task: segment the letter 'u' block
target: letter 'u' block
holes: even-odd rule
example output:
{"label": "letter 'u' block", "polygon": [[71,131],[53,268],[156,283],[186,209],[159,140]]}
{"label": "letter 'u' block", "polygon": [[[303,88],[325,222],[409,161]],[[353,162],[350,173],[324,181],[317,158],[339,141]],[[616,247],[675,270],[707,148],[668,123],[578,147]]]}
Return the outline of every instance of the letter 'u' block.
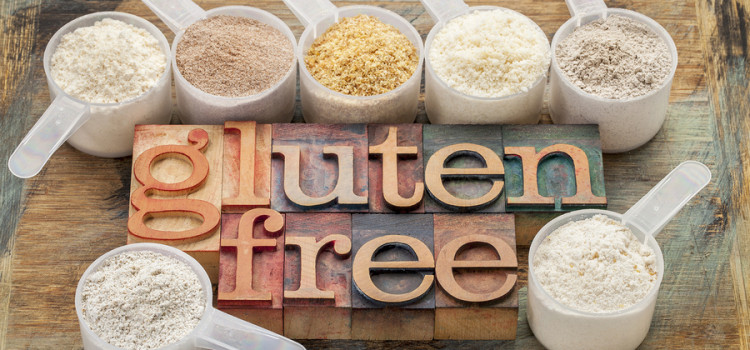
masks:
{"label": "letter 'u' block", "polygon": [[314,124],[273,124],[271,208],[283,212],[366,212],[368,208],[368,145],[366,124],[338,124],[334,125]]}
{"label": "letter 'u' block", "polygon": [[352,214],[353,251],[354,260],[352,267],[352,339],[379,340],[432,340],[434,331],[434,309],[435,305],[433,245],[433,216],[425,214]]}
{"label": "letter 'u' block", "polygon": [[285,235],[286,244],[284,276],[284,336],[296,339],[351,339],[351,213],[288,213],[286,217],[287,223]]}
{"label": "letter 'u' block", "polygon": [[127,243],[151,242],[169,245],[185,252],[195,258],[205,268],[213,283],[217,280],[219,260],[219,249],[221,210],[223,127],[219,125],[192,126],[188,125],[137,125],[135,128]]}
{"label": "letter 'u' block", "polygon": [[267,208],[255,208],[243,214],[223,214],[222,221],[220,267],[217,302],[219,308],[227,313],[277,333],[283,334],[283,299],[284,237],[284,215]]}
{"label": "letter 'u' block", "polygon": [[435,325],[434,339],[459,339],[466,340],[515,339],[517,326],[518,308],[517,262],[513,214],[434,214],[434,233],[436,260],[436,276],[438,283],[436,294]]}

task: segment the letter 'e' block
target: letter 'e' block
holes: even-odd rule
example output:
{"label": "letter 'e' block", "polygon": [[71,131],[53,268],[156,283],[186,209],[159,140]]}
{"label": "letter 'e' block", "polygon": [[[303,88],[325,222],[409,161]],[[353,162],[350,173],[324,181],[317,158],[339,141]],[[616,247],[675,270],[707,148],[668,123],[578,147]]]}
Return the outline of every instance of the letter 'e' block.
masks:
{"label": "letter 'e' block", "polygon": [[368,208],[368,170],[368,150],[366,124],[339,124],[335,125],[317,124],[273,124],[271,208],[283,212],[366,212]]}
{"label": "letter 'e' block", "polygon": [[432,340],[434,332],[434,309],[435,305],[433,245],[433,216],[425,214],[352,214],[353,257],[352,276],[353,280],[352,293],[352,339],[379,340]]}
{"label": "letter 'e' block", "polygon": [[296,339],[351,339],[351,213],[289,213],[286,214],[284,286],[284,336]]}
{"label": "letter 'e' block", "polygon": [[277,333],[283,334],[283,311],[282,307],[284,254],[284,215],[269,208],[255,208],[243,214],[223,214],[222,221],[220,268],[217,301],[218,307],[227,313]]}
{"label": "letter 'e' block", "polygon": [[206,270],[211,280],[215,282],[218,274],[221,206],[223,126],[155,125],[137,125],[135,128],[127,243],[148,242],[166,244],[181,250],[195,258]]}
{"label": "letter 'e' block", "polygon": [[423,125],[423,147],[425,166],[425,185],[427,189],[425,199],[425,213],[451,212],[505,212],[505,202],[503,158],[503,144],[502,127],[498,125]]}
{"label": "letter 'e' block", "polygon": [[435,272],[438,283],[436,294],[435,325],[434,339],[487,339],[515,339],[517,326],[518,308],[517,261],[513,214],[434,214],[434,233],[436,260]]}
{"label": "letter 'e' block", "polygon": [[386,213],[401,212],[424,213],[424,170],[422,146],[422,124],[401,124],[397,125],[377,124],[369,124],[368,128],[369,148],[370,155],[369,166],[369,205],[370,213]]}

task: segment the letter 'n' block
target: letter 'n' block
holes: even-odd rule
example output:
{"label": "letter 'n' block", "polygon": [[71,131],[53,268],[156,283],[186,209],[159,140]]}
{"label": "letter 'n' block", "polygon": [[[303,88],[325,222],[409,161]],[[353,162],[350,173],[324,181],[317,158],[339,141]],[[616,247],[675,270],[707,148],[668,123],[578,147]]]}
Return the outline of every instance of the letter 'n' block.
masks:
{"label": "letter 'n' block", "polygon": [[518,311],[517,261],[513,214],[434,214],[434,233],[436,260],[435,272],[439,287],[436,291],[435,327],[434,339],[515,339],[516,335]]}
{"label": "letter 'n' block", "polygon": [[134,139],[127,244],[147,242],[166,244],[181,250],[195,258],[206,270],[211,280],[216,282],[218,273],[221,208],[223,127],[214,125],[195,126],[183,125],[136,125]]}
{"label": "letter 'n' block", "polygon": [[284,215],[268,208],[255,208],[243,214],[223,214],[222,221],[220,267],[217,302],[220,309],[227,313],[277,333],[283,334],[283,311],[282,307],[284,255]]}
{"label": "letter 'n' block", "polygon": [[435,305],[432,215],[422,214],[352,214],[353,257],[352,276],[353,280],[352,293],[352,339],[379,340],[432,340],[434,332],[434,309]]}
{"label": "letter 'n' block", "polygon": [[287,223],[285,235],[286,244],[284,276],[284,335],[290,338],[301,339],[351,339],[351,213],[287,213],[286,217]]}

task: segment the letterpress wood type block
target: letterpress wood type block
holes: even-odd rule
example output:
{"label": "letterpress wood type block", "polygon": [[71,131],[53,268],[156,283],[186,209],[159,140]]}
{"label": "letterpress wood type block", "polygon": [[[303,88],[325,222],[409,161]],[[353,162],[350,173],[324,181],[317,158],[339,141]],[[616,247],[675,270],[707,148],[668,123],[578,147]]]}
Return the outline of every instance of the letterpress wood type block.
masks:
{"label": "letterpress wood type block", "polygon": [[219,308],[228,313],[252,323],[280,334],[283,334],[283,298],[284,236],[284,215],[268,208],[255,208],[243,214],[223,214],[222,219],[220,269],[217,300]]}
{"label": "letterpress wood type block", "polygon": [[273,209],[283,212],[304,212],[308,211],[327,212],[366,212],[368,208],[368,170],[368,151],[366,127],[364,124],[343,124],[337,125],[315,124],[273,124],[271,205]]}
{"label": "letterpress wood type block", "polygon": [[515,339],[517,326],[518,308],[517,261],[513,214],[434,214],[434,230],[436,265],[435,273],[438,284],[436,291],[435,332],[434,339]]}
{"label": "letterpress wood type block", "polygon": [[284,336],[296,339],[351,339],[351,213],[288,213],[286,217],[286,225],[285,239],[286,243],[284,277]]}
{"label": "letterpress wood type block", "polygon": [[223,126],[155,125],[137,125],[135,129],[127,243],[150,242],[166,244],[186,252],[202,264],[212,281],[217,281],[219,258],[220,220],[222,173]]}
{"label": "letterpress wood type block", "polygon": [[503,125],[503,139],[505,154],[507,212],[530,211],[567,211],[585,208],[606,208],[606,199],[604,185],[601,144],[597,125]]}
{"label": "letterpress wood type block", "polygon": [[368,126],[369,150],[370,154],[369,167],[369,213],[383,213],[402,212],[423,213],[424,183],[424,167],[422,153],[422,124],[401,124],[397,125],[372,124]]}
{"label": "letterpress wood type block", "polygon": [[425,163],[425,183],[429,196],[425,196],[425,212],[505,212],[504,172],[502,162],[503,156],[502,128],[498,125],[423,125],[423,147]]}
{"label": "letterpress wood type block", "polygon": [[434,332],[434,309],[435,305],[433,245],[433,225],[432,214],[352,214],[353,255],[352,276],[353,280],[352,293],[352,339],[381,340],[431,340]]}
{"label": "letterpress wood type block", "polygon": [[223,176],[223,184],[222,211],[228,213],[243,213],[250,209],[260,207],[270,207],[271,149],[271,132],[272,128],[270,124],[257,124],[253,121],[226,121],[224,131]]}

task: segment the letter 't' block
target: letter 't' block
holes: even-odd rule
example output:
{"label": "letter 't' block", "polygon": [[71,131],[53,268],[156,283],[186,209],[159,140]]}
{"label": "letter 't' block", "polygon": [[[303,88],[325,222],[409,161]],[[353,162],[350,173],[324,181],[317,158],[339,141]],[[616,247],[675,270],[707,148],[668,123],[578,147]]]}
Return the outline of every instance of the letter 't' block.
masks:
{"label": "letter 't' block", "polygon": [[434,214],[434,231],[436,262],[436,276],[438,283],[436,294],[435,325],[435,339],[515,339],[517,326],[518,308],[517,262],[513,214]]}
{"label": "letter 't' block", "polygon": [[315,124],[273,124],[271,208],[283,212],[366,212],[368,208],[368,145],[366,124],[339,124],[335,125]]}
{"label": "letter 't' block", "polygon": [[222,126],[156,125],[136,125],[134,139],[127,243],[150,242],[170,245],[191,255],[205,268],[210,278],[215,282],[218,274],[221,206],[223,130]]}
{"label": "letter 't' block", "polygon": [[352,293],[352,339],[379,340],[429,340],[433,338],[435,297],[434,284],[434,261],[429,260],[433,255],[433,224],[432,215],[424,214],[352,214],[353,255],[352,276],[353,280]]}
{"label": "letter 't' block", "polygon": [[284,277],[284,336],[296,339],[351,339],[351,213],[288,213],[286,217],[286,228],[285,237],[286,243]]}
{"label": "letter 't' block", "polygon": [[506,177],[506,208],[508,212],[537,211],[567,211],[588,208],[605,209],[607,202],[605,196],[601,144],[597,125],[503,125],[503,139],[505,151]]}
{"label": "letter 't' block", "polygon": [[223,186],[222,211],[228,213],[243,213],[253,208],[263,207],[270,208],[270,195],[272,128],[271,124],[257,124],[253,121],[226,121],[224,131],[223,176]]}
{"label": "letter 't' block", "polygon": [[448,212],[505,212],[505,197],[504,184],[502,127],[498,125],[423,125],[423,147],[425,167],[425,184],[429,195],[425,195],[425,212],[431,213]]}
{"label": "letter 't' block", "polygon": [[283,298],[284,238],[284,215],[268,208],[255,208],[243,214],[223,214],[222,221],[220,267],[217,301],[218,307],[229,314],[283,335]]}
{"label": "letter 't' block", "polygon": [[401,212],[424,213],[424,170],[422,146],[422,124],[402,124],[398,125],[376,124],[369,124],[368,128],[369,148],[370,155],[369,166],[369,213],[386,213]]}

